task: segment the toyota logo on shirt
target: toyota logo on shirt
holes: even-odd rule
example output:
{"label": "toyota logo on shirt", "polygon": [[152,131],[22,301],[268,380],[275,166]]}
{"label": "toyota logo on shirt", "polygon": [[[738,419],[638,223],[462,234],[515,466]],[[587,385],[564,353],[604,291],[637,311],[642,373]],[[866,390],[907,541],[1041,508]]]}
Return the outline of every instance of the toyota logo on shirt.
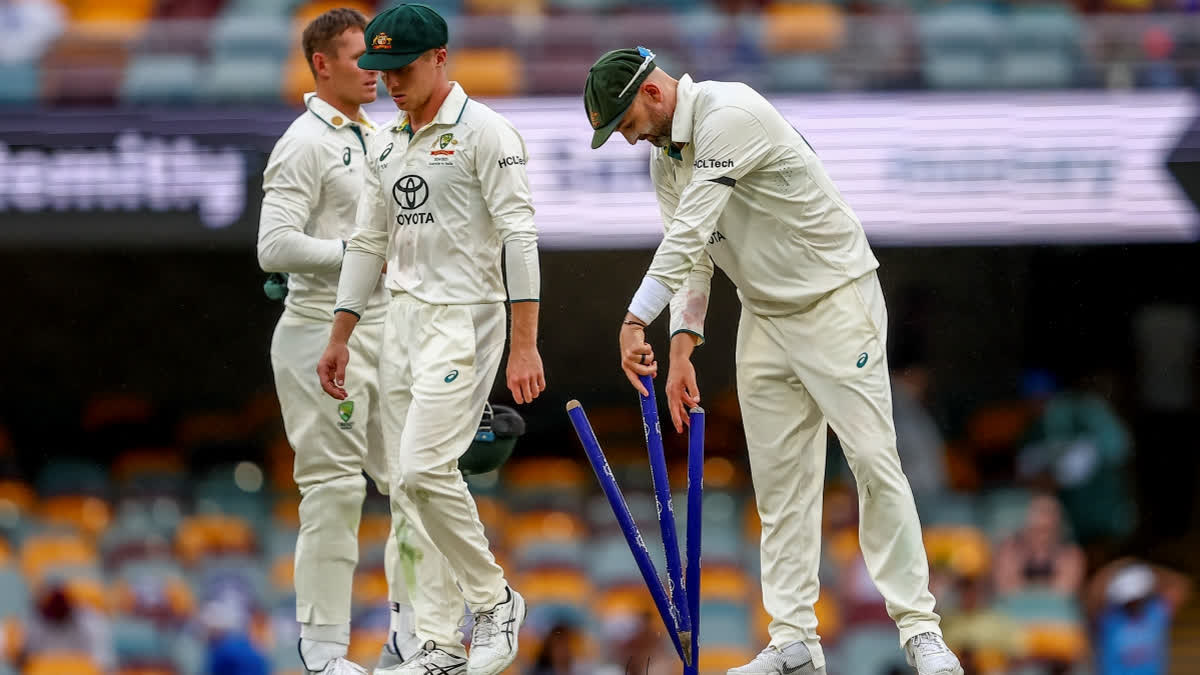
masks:
{"label": "toyota logo on shirt", "polygon": [[416,175],[407,175],[398,179],[393,186],[392,190],[394,199],[399,207],[406,210],[411,210],[419,208],[425,204],[429,196],[429,188],[424,179]]}

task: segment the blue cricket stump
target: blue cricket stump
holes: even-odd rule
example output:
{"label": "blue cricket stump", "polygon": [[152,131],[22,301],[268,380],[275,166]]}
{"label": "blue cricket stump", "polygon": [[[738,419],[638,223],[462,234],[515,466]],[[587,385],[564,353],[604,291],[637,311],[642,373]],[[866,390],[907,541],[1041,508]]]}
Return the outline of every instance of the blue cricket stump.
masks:
{"label": "blue cricket stump", "polygon": [[686,576],[686,588],[687,604],[692,622],[691,661],[690,666],[685,664],[684,675],[698,675],[700,619],[699,602],[700,596],[701,550],[703,507],[703,483],[705,412],[701,407],[694,407],[689,411],[688,478],[687,503]]}
{"label": "blue cricket stump", "polygon": [[643,578],[666,627],[677,653],[684,662],[691,662],[691,654],[684,651],[675,623],[670,602],[647,550],[644,540],[626,502],[592,428],[580,403],[576,400],[570,400],[566,406],[567,412],[592,467],[611,506]]}
{"label": "blue cricket stump", "polygon": [[673,507],[672,498],[656,401],[653,378],[641,375],[640,380],[648,392],[648,396],[639,396],[655,494],[656,508],[666,557],[667,577],[667,589],[674,613],[675,625],[683,650],[685,667],[693,664],[692,651],[692,630],[689,607],[687,601]]}

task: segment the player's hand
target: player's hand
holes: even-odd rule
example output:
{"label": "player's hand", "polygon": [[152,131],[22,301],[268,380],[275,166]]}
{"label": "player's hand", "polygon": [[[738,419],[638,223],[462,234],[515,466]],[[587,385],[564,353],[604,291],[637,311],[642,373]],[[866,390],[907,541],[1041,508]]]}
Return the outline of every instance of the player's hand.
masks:
{"label": "player's hand", "polygon": [[643,396],[650,396],[638,378],[642,375],[649,375],[653,377],[657,375],[657,363],[654,358],[653,348],[645,341],[645,327],[634,324],[623,323],[619,336],[621,360],[621,365],[628,379],[635,389]]}
{"label": "player's hand", "polygon": [[665,389],[672,421],[677,433],[682,433],[684,425],[690,425],[689,409],[700,405],[700,394],[698,388],[695,369],[689,357],[678,358],[672,357],[669,368]]}
{"label": "player's hand", "polygon": [[542,361],[536,348],[523,348],[510,350],[506,375],[507,385],[517,404],[531,403],[546,387]]}
{"label": "player's hand", "polygon": [[345,372],[350,358],[348,347],[346,343],[330,342],[317,365],[317,372],[321,386],[328,395],[338,400],[343,400],[347,398],[347,393],[344,387]]}

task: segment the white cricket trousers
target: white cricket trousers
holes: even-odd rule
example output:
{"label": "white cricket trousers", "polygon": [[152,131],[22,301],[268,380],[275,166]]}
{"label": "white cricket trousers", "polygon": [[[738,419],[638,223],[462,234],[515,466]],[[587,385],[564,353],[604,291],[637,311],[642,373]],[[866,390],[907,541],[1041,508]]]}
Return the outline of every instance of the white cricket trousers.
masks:
{"label": "white cricket trousers", "polygon": [[463,599],[472,611],[490,608],[505,600],[507,583],[503,571],[492,554],[474,500],[458,468],[458,459],[471,445],[498,370],[506,340],[507,314],[503,303],[468,305],[436,305],[425,303],[404,292],[394,292],[388,306],[380,368],[384,436],[391,470],[393,525],[416,616],[416,633],[421,640],[431,640],[448,652],[463,651],[457,628],[463,612],[451,613],[445,604],[423,612],[413,591]]}
{"label": "white cricket trousers", "polygon": [[[295,453],[294,478],[302,495],[299,510],[300,527],[295,552],[295,584],[297,600],[297,619],[302,625],[303,638],[348,644],[353,578],[358,559],[358,533],[366,485],[364,469],[383,493],[388,491],[389,482],[379,409],[377,366],[383,323],[358,325],[349,344],[351,356],[345,383],[348,395],[344,403],[331,398],[321,388],[315,368],[328,343],[330,324],[284,312],[276,327],[271,348],[272,365],[287,437]],[[392,601],[409,604],[402,578],[396,573],[400,562],[390,555],[386,572]]]}
{"label": "white cricket trousers", "polygon": [[810,650],[816,667],[824,665],[813,607],[819,596],[819,569],[827,423],[837,435],[857,483],[860,511],[859,539],[866,565],[899,629],[901,643],[922,632],[940,633],[934,598],[928,589],[928,566],[914,500],[897,455],[886,352],[887,312],[878,277],[872,272],[828,294],[805,311],[785,316],[759,316],[742,309],[736,347],[737,385],[759,515],[761,519],[761,578],[764,606],[770,615],[769,633],[774,647],[802,640]]}

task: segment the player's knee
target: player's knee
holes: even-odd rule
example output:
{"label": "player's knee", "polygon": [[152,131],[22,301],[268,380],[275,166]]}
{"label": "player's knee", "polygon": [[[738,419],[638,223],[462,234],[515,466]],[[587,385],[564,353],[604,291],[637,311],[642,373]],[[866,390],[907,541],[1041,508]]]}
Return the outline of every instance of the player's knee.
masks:
{"label": "player's knee", "polygon": [[402,490],[409,498],[414,499],[420,496],[429,494],[433,486],[443,482],[449,474],[440,468],[436,467],[428,467],[410,466],[397,470],[393,480],[393,489]]}
{"label": "player's knee", "polygon": [[365,498],[365,478],[361,474],[346,476],[301,488],[300,516],[303,521],[307,516],[320,518],[323,511],[340,514],[360,512]]}
{"label": "player's knee", "polygon": [[[877,492],[897,483],[903,476],[898,455],[894,445],[879,444],[872,447],[856,451],[850,464],[859,488],[860,495],[870,496],[873,491]],[[868,485],[871,489],[867,490]]]}

